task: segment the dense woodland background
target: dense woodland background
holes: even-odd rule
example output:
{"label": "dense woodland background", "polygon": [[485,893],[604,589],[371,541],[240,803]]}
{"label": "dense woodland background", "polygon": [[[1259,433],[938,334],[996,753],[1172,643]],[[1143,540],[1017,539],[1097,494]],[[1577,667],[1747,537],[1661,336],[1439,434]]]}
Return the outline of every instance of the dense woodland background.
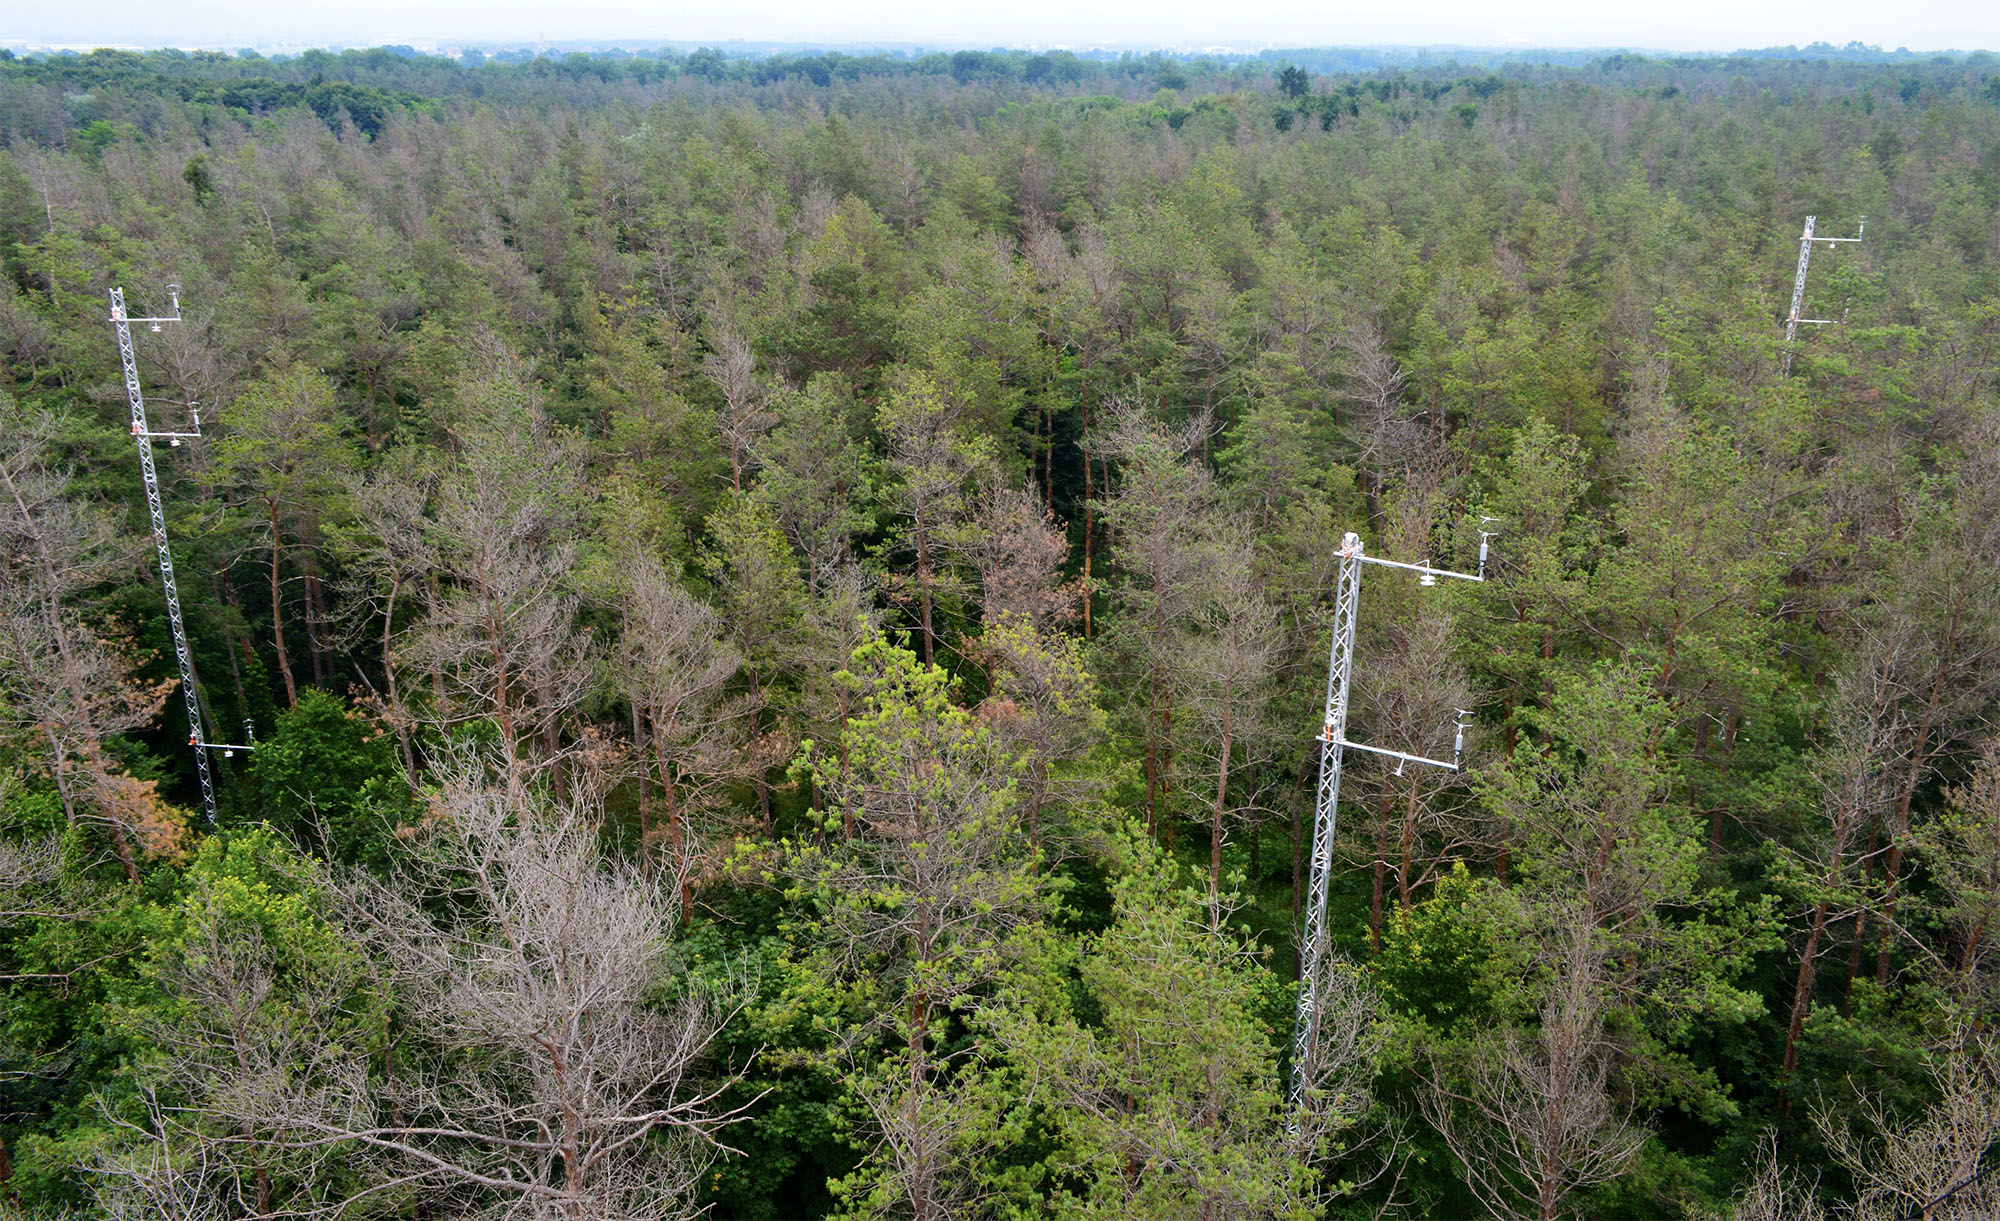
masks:
{"label": "dense woodland background", "polygon": [[[1974,1217],[2000,1212],[1995,908],[2000,908],[2000,60],[1741,58],[1321,76],[1268,64],[1033,55],[543,58],[476,66],[378,51],[279,59],[162,53],[0,60],[0,987],[0,1215],[97,1217],[1258,1216]],[[1377,568],[1365,580],[1351,735],[1429,756],[1449,752],[1454,708],[1475,709],[1467,772],[1394,771],[1350,754],[1332,916],[1343,964],[1307,1105],[1284,1104],[1303,840],[1309,837],[1336,551],[1350,529],[1377,555],[1471,567],[1480,515],[1497,518],[1492,581],[1430,588]],[[201,818],[105,293],[158,313],[173,282],[186,319],[136,337],[156,428],[202,413],[203,440],[156,448],[210,732],[258,747],[218,761],[220,825]],[[1792,373],[1780,352],[1799,229],[1806,214],[1867,242],[1818,253]]]}

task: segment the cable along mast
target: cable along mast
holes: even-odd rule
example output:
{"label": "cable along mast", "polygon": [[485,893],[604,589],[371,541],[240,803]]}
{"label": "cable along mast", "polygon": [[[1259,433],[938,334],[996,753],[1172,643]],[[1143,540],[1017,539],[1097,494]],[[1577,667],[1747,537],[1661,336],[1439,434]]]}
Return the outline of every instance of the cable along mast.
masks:
{"label": "cable along mast", "polygon": [[1815,235],[1816,215],[1807,215],[1800,239],[1800,247],[1793,292],[1785,329],[1785,346],[1782,356],[1781,375],[1788,377],[1793,357],[1793,348],[1798,327],[1802,323],[1810,325],[1836,325],[1838,320],[1801,317],[1804,301],[1810,257],[1815,243],[1837,244],[1862,242],[1865,231],[1866,215],[1860,217],[1856,235],[1851,238],[1820,237]]}
{"label": "cable along mast", "polygon": [[172,312],[162,316],[138,317],[128,316],[121,287],[109,288],[110,315],[119,347],[131,417],[131,431],[136,441],[162,585],[162,593],[172,635],[181,686],[206,819],[212,829],[217,823],[217,806],[208,750],[221,749],[227,757],[239,749],[254,749],[254,739],[245,744],[208,742],[201,714],[190,645],[184,624],[153,453],[153,440],[165,438],[176,448],[184,438],[201,438],[198,404],[188,403],[192,432],[155,432],[149,428],[130,324],[146,323],[154,334],[165,324],[181,322],[178,285],[168,285]]}
{"label": "cable along mast", "polygon": [[1300,944],[1300,987],[1293,1036],[1288,1101],[1295,1113],[1304,1105],[1317,1073],[1316,1055],[1323,998],[1331,956],[1325,924],[1344,749],[1352,749],[1396,760],[1396,773],[1411,764],[1456,771],[1460,768],[1465,730],[1472,713],[1459,709],[1452,758],[1448,762],[1352,741],[1345,736],[1363,564],[1370,564],[1416,572],[1420,586],[1435,587],[1439,578],[1483,583],[1490,539],[1496,532],[1482,528],[1496,519],[1481,518],[1478,572],[1469,574],[1368,556],[1358,535],[1348,531],[1341,545],[1331,650],[1322,730],[1317,736],[1321,757],[1310,862],[1310,880]]}

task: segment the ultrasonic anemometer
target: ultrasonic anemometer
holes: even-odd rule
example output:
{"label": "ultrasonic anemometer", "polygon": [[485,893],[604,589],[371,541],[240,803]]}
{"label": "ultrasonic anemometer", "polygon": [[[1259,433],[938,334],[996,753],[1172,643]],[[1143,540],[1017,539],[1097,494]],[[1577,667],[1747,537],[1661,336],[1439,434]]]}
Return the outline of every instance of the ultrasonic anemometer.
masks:
{"label": "ultrasonic anemometer", "polygon": [[1407,765],[1413,764],[1456,771],[1461,767],[1465,732],[1473,713],[1457,708],[1453,753],[1449,762],[1348,740],[1346,726],[1362,566],[1368,564],[1416,572],[1420,587],[1434,587],[1440,578],[1483,583],[1491,538],[1498,532],[1485,528],[1498,519],[1481,516],[1478,568],[1474,575],[1368,556],[1360,537],[1349,531],[1342,540],[1323,726],[1317,737],[1322,754],[1311,853],[1310,883],[1300,947],[1301,982],[1293,1040],[1289,1100],[1294,1109],[1303,1104],[1311,1073],[1311,1051],[1317,1042],[1325,961],[1327,956],[1326,910],[1344,749],[1353,749],[1395,760],[1394,775],[1402,776]]}
{"label": "ultrasonic anemometer", "polygon": [[201,438],[198,403],[187,402],[192,432],[155,432],[149,428],[131,331],[132,322],[146,323],[152,333],[160,333],[164,324],[181,322],[178,284],[169,284],[170,314],[134,318],[127,313],[121,287],[109,289],[110,315],[118,342],[131,414],[131,432],[138,444],[141,467],[161,577],[162,593],[173,638],[178,669],[206,818],[211,828],[217,823],[217,805],[207,751],[220,749],[228,759],[238,750],[252,751],[256,746],[249,722],[245,722],[246,744],[221,743],[205,741],[191,651],[182,615],[152,448],[154,439],[167,439],[171,448],[179,446],[183,438]]}

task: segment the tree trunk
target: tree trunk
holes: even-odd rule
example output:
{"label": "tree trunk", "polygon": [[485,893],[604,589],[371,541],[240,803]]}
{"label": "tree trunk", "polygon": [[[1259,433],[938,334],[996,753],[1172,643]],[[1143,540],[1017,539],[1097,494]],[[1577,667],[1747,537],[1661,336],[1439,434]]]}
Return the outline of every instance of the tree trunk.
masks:
{"label": "tree trunk", "polygon": [[1210,895],[1212,900],[1218,897],[1223,845],[1223,823],[1233,741],[1233,725],[1231,713],[1232,693],[1230,680],[1225,679],[1223,698],[1223,714],[1217,784],[1211,815],[1211,848]]}
{"label": "tree trunk", "polygon": [[[638,813],[640,825],[639,860],[643,870],[650,878],[654,873],[651,852],[652,833],[650,801],[651,785],[642,768],[636,768],[635,775],[638,792]],[[637,755],[643,758],[648,745],[641,708],[635,699],[629,708],[634,749]]]}
{"label": "tree trunk", "polygon": [[128,884],[136,884],[141,879],[133,850],[123,825],[114,818],[110,820],[110,830],[115,853],[121,865],[121,869]]}
{"label": "tree trunk", "polygon": [[1400,862],[1397,872],[1398,895],[1400,907],[1407,914],[1413,907],[1411,888],[1415,834],[1419,811],[1420,779],[1411,774],[1401,831]]}
{"label": "tree trunk", "polygon": [[1037,751],[1031,756],[1030,773],[1030,798],[1028,808],[1028,832],[1031,848],[1039,851],[1041,846],[1040,815],[1045,799],[1047,784],[1047,758],[1042,752]]}
{"label": "tree trunk", "polygon": [[1871,826],[1862,859],[1861,899],[1857,907],[1851,939],[1850,952],[1846,978],[1844,982],[1840,1012],[1843,1017],[1851,1016],[1853,982],[1859,972],[1866,940],[1868,921],[1868,905],[1866,896],[1873,877],[1874,860],[1878,832]]}
{"label": "tree trunk", "polygon": [[302,548],[303,559],[301,565],[306,591],[305,607],[308,644],[315,686],[324,688],[331,664],[325,639],[327,617],[323,592],[316,558],[311,546]]}
{"label": "tree trunk", "polygon": [[1802,955],[1784,1049],[1780,1079],[1779,1100],[1779,1114],[1789,1116],[1791,1108],[1790,1078],[1797,1065],[1797,1047],[1810,1006],[1811,994],[1816,972],[1816,959],[1827,921],[1829,902],[1822,898],[1815,908],[1814,919]]}
{"label": "tree trunk", "polygon": [[1093,552],[1094,492],[1091,457],[1088,449],[1090,421],[1089,417],[1090,397],[1087,390],[1081,399],[1081,422],[1083,453],[1084,499],[1082,566],[1083,595],[1082,600],[1083,634],[1087,640],[1092,636],[1092,607],[1091,576]]}
{"label": "tree trunk", "polygon": [[1370,931],[1371,953],[1380,955],[1382,920],[1385,894],[1390,812],[1392,803],[1392,793],[1385,787],[1377,802],[1375,825],[1375,848],[1371,871]]}
{"label": "tree trunk", "polygon": [[297,704],[296,682],[290,665],[282,621],[281,586],[281,541],[277,503],[273,501],[269,504],[270,554],[270,581],[269,585],[275,652],[286,692],[289,707],[295,708]]}
{"label": "tree trunk", "polygon": [[920,520],[917,532],[917,573],[920,603],[923,647],[923,660],[927,666],[934,664],[934,613],[932,589],[932,574],[928,532]]}
{"label": "tree trunk", "polygon": [[[238,702],[237,707],[245,716],[249,715],[250,709],[240,663],[234,646],[239,640],[232,632],[232,639],[224,644],[224,652],[229,660],[234,689]],[[211,586],[217,597],[218,602],[234,607],[238,604],[226,578],[226,568],[220,567],[211,570]],[[246,658],[255,657],[247,645],[247,640],[243,640],[243,653]]]}
{"label": "tree trunk", "polygon": [[394,609],[402,581],[402,574],[398,570],[392,577],[392,583],[383,616],[381,658],[391,711],[394,717],[399,749],[409,782],[416,783],[417,775],[409,729],[409,718],[402,703],[396,677],[396,667],[391,656]]}
{"label": "tree trunk", "polygon": [[685,832],[676,776],[665,754],[666,735],[657,722],[652,726],[656,765],[666,811],[668,844],[677,887],[682,919],[684,923],[691,918],[691,892],[685,866]]}

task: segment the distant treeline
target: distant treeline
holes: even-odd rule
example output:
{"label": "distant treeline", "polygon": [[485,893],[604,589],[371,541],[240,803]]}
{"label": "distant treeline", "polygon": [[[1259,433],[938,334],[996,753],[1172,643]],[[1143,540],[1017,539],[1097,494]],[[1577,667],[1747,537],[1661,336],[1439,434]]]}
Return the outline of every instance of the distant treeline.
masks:
{"label": "distant treeline", "polygon": [[1359,116],[1362,104],[1443,103],[1469,122],[1472,106],[1509,86],[1572,87],[1590,78],[1670,98],[1683,91],[1713,96],[1765,89],[1786,105],[1797,95],[1895,96],[1903,102],[1931,101],[1959,91],[2000,102],[2000,58],[1988,52],[1930,55],[1816,44],[1712,57],[1656,58],[1634,53],[1447,51],[1336,48],[1265,52],[1254,59],[1155,53],[1110,59],[1062,51],[962,51],[921,55],[821,53],[735,57],[714,49],[549,53],[468,51],[462,59],[421,55],[404,46],[268,57],[255,53],[112,50],[22,57],[0,50],[0,140],[100,148],[123,132],[150,133],[167,120],[161,102],[213,108],[244,123],[302,105],[338,131],[344,121],[372,139],[393,113],[428,113],[453,100],[598,105],[615,100],[645,104],[688,89],[731,92],[782,89],[764,104],[789,105],[793,89],[839,90],[874,81],[1011,91],[1025,99],[1053,95],[1161,101],[1164,113],[1184,118],[1218,95],[1275,91],[1284,99],[1273,115],[1279,130],[1315,118],[1324,130],[1339,115]]}

